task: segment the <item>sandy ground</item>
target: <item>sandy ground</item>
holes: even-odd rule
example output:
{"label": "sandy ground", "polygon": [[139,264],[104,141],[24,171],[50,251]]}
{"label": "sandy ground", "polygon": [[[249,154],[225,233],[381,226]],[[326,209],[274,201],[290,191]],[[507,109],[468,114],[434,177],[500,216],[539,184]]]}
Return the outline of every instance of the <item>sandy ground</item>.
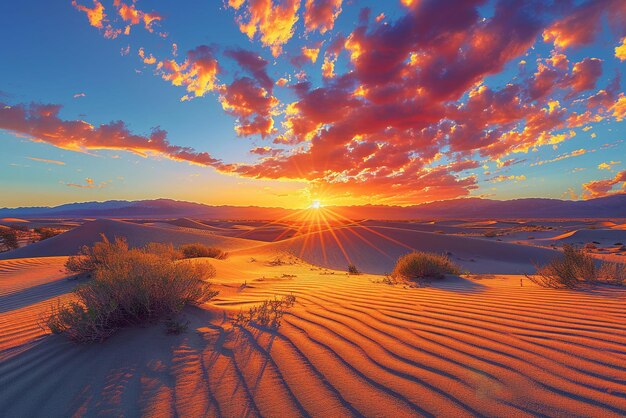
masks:
{"label": "sandy ground", "polygon": [[[190,231],[187,223],[179,230],[114,221],[97,221],[51,239],[55,246],[34,245],[16,251],[17,257],[0,261],[0,413],[2,417],[129,416],[574,416],[614,417],[626,415],[626,289],[606,287],[575,291],[538,288],[520,275],[510,274],[536,251],[550,250],[475,238],[454,236],[390,226],[361,225],[406,245],[451,245],[461,238],[452,256],[467,257],[472,253],[483,258],[470,263],[505,272],[448,278],[420,288],[383,284],[381,275],[347,275],[344,269],[332,270],[297,258],[297,251],[304,246],[309,258],[323,253],[320,242],[326,243],[326,256],[339,260],[330,232],[320,241],[302,236],[271,243]],[[203,240],[228,247],[231,254],[226,260],[198,259],[215,265],[218,297],[201,307],[186,308],[184,315],[190,322],[188,331],[178,336],[165,335],[163,324],[125,330],[101,344],[81,346],[47,333],[37,325],[52,303],[67,297],[77,282],[62,271],[65,257],[36,253],[71,247],[103,231],[127,234],[130,242],[153,240],[181,242]],[[230,317],[268,298],[289,294],[296,296],[296,305],[286,314],[278,331],[232,328]],[[391,243],[368,229],[343,230],[352,255],[365,251],[368,259],[384,259],[363,240],[350,241],[354,231],[375,246],[390,253]]]}

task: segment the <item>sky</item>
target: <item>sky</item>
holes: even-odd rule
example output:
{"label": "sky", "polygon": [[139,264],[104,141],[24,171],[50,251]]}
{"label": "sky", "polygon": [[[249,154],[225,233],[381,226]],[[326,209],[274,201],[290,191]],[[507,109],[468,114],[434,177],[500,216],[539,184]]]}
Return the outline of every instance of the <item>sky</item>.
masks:
{"label": "sky", "polygon": [[501,199],[540,197],[587,199],[626,191],[626,101],[623,76],[626,60],[626,3],[622,0],[562,1],[464,0],[183,0],[175,2],[162,0],[22,0],[0,4],[0,207],[47,206],[71,202],[168,198],[218,205],[249,205],[305,208],[315,200],[325,205],[387,204],[404,205],[466,197]]}

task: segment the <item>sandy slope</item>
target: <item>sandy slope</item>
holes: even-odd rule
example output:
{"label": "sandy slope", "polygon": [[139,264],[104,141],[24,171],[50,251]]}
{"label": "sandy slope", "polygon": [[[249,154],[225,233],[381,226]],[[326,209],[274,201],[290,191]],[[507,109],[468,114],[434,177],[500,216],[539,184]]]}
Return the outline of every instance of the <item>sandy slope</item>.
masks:
{"label": "sandy slope", "polygon": [[580,244],[590,243],[595,241],[603,245],[611,245],[617,242],[626,242],[626,230],[616,229],[585,229],[581,230],[576,230],[565,233],[549,239],[552,241],[558,241],[559,243]]}
{"label": "sandy slope", "polygon": [[313,264],[336,269],[345,270],[348,264],[353,263],[362,271],[379,274],[391,271],[398,257],[414,250],[449,254],[451,258],[465,270],[475,273],[487,273],[520,274],[534,272],[533,262],[542,263],[559,254],[554,250],[454,235],[447,235],[422,231],[400,223],[399,226],[360,225],[356,226],[340,227],[318,233],[313,233],[266,245],[266,249],[287,251]]}
{"label": "sandy slope", "polygon": [[[288,256],[282,256],[283,265],[269,266],[275,253],[259,251],[254,261],[246,254],[212,262],[217,267],[220,296],[205,307],[187,309],[190,331],[178,336],[166,336],[160,326],[126,330],[98,346],[76,346],[57,336],[43,336],[35,321],[51,299],[73,287],[59,272],[63,257],[0,261],[0,373],[0,410],[5,417],[89,415],[126,416],[470,416],[624,416],[626,407],[626,289],[567,291],[540,289],[525,281],[520,288],[520,276],[484,276],[471,279],[451,278],[424,288],[405,288],[376,282],[380,276],[350,276],[299,262]],[[279,332],[233,330],[226,317],[271,296],[290,293],[297,296],[297,304],[284,319]]]}
{"label": "sandy slope", "polygon": [[140,246],[150,242],[168,242],[177,245],[198,242],[213,246],[218,246],[225,250],[244,248],[259,245],[256,241],[220,236],[204,233],[207,231],[188,229],[182,230],[175,230],[156,227],[115,220],[100,219],[88,222],[76,228],[54,237],[16,250],[0,254],[0,259],[71,255],[76,253],[84,245],[91,245],[95,242],[100,241],[103,233],[111,240],[117,237],[125,237],[131,246]]}

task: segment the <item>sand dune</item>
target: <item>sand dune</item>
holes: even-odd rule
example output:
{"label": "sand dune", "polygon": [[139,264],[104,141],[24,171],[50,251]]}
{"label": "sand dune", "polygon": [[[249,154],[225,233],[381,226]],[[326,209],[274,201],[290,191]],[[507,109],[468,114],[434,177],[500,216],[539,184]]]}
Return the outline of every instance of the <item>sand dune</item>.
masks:
{"label": "sand dune", "polygon": [[559,243],[582,244],[590,243],[594,241],[598,242],[603,245],[612,245],[617,242],[626,242],[626,230],[614,229],[583,229],[581,230],[576,230],[565,233],[549,239],[551,241],[558,241]]}
{"label": "sand dune", "polygon": [[476,273],[520,274],[534,272],[533,262],[543,263],[559,254],[554,250],[460,236],[436,234],[403,227],[364,226],[340,227],[318,233],[313,233],[270,244],[265,248],[289,252],[313,264],[336,269],[345,270],[348,264],[353,263],[364,272],[382,274],[391,271],[398,257],[414,250],[449,254],[451,258],[465,270]]}
{"label": "sand dune", "polygon": [[214,231],[222,231],[226,229],[213,226],[198,222],[188,218],[181,218],[179,219],[166,222],[168,223],[177,226],[185,228],[190,228],[203,230]]}
{"label": "sand dune", "polygon": [[30,221],[28,221],[23,219],[15,218],[0,218],[0,223],[14,224],[21,223],[26,223]]}
{"label": "sand dune", "polygon": [[[537,288],[527,281],[520,288],[518,276],[488,276],[471,279],[451,278],[424,288],[404,288],[375,282],[380,276],[335,274],[301,263],[271,267],[265,262],[272,253],[260,253],[256,262],[243,255],[215,262],[221,294],[208,305],[186,310],[191,329],[180,336],[166,336],[160,326],[128,329],[99,345],[77,346],[57,336],[44,336],[32,324],[46,304],[40,301],[59,293],[44,285],[57,282],[70,283],[54,273],[63,257],[0,261],[1,307],[9,296],[14,302],[0,317],[0,389],[0,408],[4,417],[97,415],[132,416],[589,416],[616,417],[626,415],[626,291],[622,289],[600,289],[589,291],[562,291]],[[287,314],[278,332],[233,330],[225,318],[272,295],[293,293],[298,304]]]}
{"label": "sand dune", "polygon": [[173,230],[121,221],[100,219],[86,223],[76,228],[54,237],[8,252],[0,254],[0,259],[70,255],[75,254],[82,245],[90,245],[101,240],[101,234],[105,234],[110,239],[117,237],[125,237],[131,246],[139,246],[149,242],[164,242],[178,244],[200,242],[207,245],[218,246],[224,250],[228,250],[251,247],[258,244],[258,242],[249,240],[205,234],[200,231],[196,233],[189,229],[182,231]]}

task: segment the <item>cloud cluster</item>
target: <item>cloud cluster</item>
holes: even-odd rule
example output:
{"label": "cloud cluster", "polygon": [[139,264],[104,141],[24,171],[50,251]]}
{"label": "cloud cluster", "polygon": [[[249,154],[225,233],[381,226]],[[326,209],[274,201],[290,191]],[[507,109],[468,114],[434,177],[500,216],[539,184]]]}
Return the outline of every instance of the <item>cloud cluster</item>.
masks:
{"label": "cloud cluster", "polygon": [[80,152],[88,152],[92,150],[121,150],[131,152],[144,157],[152,155],[162,156],[175,161],[183,161],[193,164],[212,166],[221,168],[228,167],[207,153],[203,152],[197,152],[190,148],[170,144],[166,137],[166,132],[156,128],[148,136],[132,134],[122,121],[113,122],[96,127],[82,120],[73,120],[67,121],[59,118],[60,106],[36,104],[11,106],[0,102],[0,129],[9,131],[17,135],[25,137],[33,141],[46,143],[62,149]]}
{"label": "cloud cluster", "polygon": [[618,191],[614,191],[614,186],[618,185],[622,192],[626,192],[626,170],[617,173],[613,178],[588,182],[583,184],[584,193],[583,197],[587,199],[601,197],[620,192]]}
{"label": "cloud cluster", "polygon": [[[406,203],[466,196],[479,187],[475,168],[494,166],[496,173],[487,181],[524,181],[527,175],[497,173],[529,159],[533,167],[595,152],[587,147],[538,160],[522,157],[543,148],[556,150],[577,135],[576,130],[606,120],[623,121],[626,117],[626,96],[622,93],[620,75],[605,75],[606,63],[594,56],[575,58],[571,51],[595,41],[605,20],[619,42],[613,59],[626,60],[626,2],[619,0],[595,0],[559,2],[496,0],[487,18],[481,14],[483,0],[402,0],[404,15],[391,22],[382,14],[371,20],[369,9],[362,9],[356,27],[346,33],[334,33],[335,23],[348,3],[338,0],[228,0],[228,7],[233,11],[240,30],[253,42],[259,41],[278,60],[293,64],[294,73],[274,81],[268,61],[257,53],[242,49],[222,49],[203,45],[189,51],[183,61],[175,58],[160,60],[140,48],[139,57],[167,81],[186,90],[183,101],[214,92],[226,112],[235,118],[235,132],[240,136],[258,135],[274,144],[255,147],[251,152],[259,157],[256,163],[225,165],[204,154],[185,149],[191,161],[205,155],[204,163],[225,172],[253,178],[307,180],[313,189],[337,196],[366,196],[379,202]],[[146,14],[115,0],[116,13],[129,25],[144,23]],[[105,28],[106,16],[95,0],[93,9],[77,5],[94,27]],[[608,192],[622,180],[609,179],[584,184],[587,195],[593,196]],[[295,57],[280,55],[301,26],[306,40]],[[276,85],[290,89],[289,102],[282,104],[273,91]],[[313,85],[307,72],[311,67],[321,71],[322,83]],[[542,41],[552,50],[542,57],[533,46]],[[228,63],[236,63],[235,71],[223,70]],[[499,76],[497,84],[489,78]]]}
{"label": "cloud cluster", "polygon": [[76,0],[72,0],[72,5],[78,10],[85,13],[90,25],[102,30],[105,37],[113,40],[123,33],[125,35],[129,35],[133,26],[143,24],[144,28],[149,32],[154,32],[154,23],[160,21],[164,18],[159,14],[155,12],[146,12],[137,8],[134,2],[129,4],[124,3],[120,0],[114,0],[113,5],[114,10],[106,14],[104,5],[99,0],[93,0],[93,7],[89,7],[81,4]]}

